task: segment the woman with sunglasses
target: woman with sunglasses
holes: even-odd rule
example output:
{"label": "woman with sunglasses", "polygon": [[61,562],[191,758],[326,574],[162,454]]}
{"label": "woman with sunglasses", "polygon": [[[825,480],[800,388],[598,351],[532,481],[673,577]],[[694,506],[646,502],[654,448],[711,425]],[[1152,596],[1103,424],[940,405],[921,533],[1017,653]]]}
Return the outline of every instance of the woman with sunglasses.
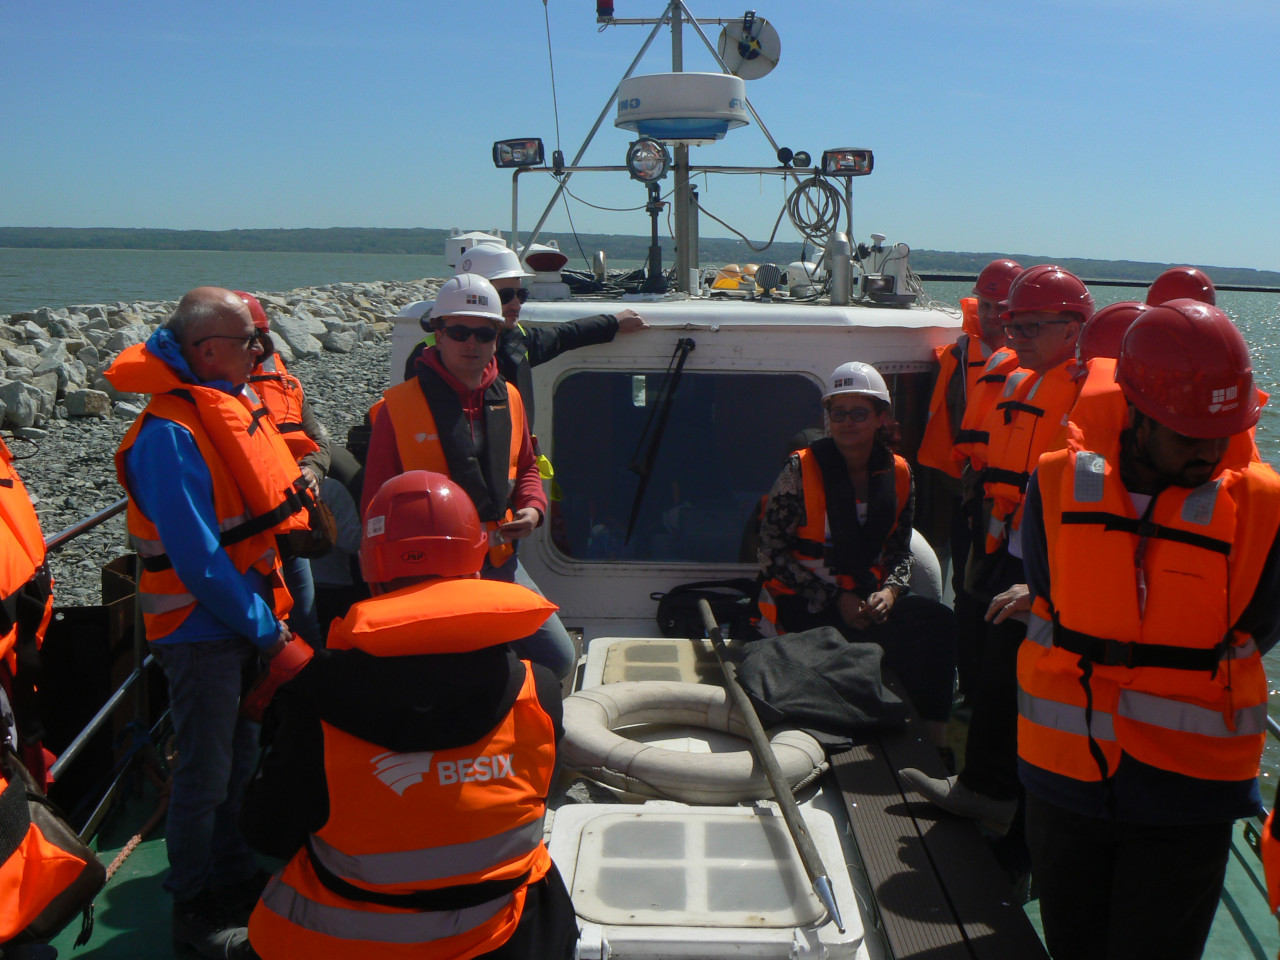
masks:
{"label": "woman with sunglasses", "polygon": [[[531,431],[535,421],[533,388],[531,368],[549,361],[564,352],[586,346],[612,342],[616,335],[645,329],[648,325],[636,311],[627,308],[614,315],[597,315],[542,327],[525,327],[519,323],[522,304],[528,299],[529,290],[521,284],[533,275],[524,268],[515,252],[501,244],[487,242],[478,244],[464,252],[457,265],[457,274],[470,273],[487,278],[498,293],[503,319],[496,350],[497,369],[505,381],[516,386],[524,402],[526,415]],[[412,378],[417,355],[434,341],[430,334],[406,361],[405,379]]]}
{"label": "woman with sunglasses", "polygon": [[829,434],[791,456],[770,493],[761,525],[759,555],[764,581],[760,597],[763,632],[780,634],[833,626],[850,641],[875,643],[884,648],[884,661],[899,676],[937,746],[944,745],[954,677],[954,616],[949,608],[931,599],[909,595],[914,487],[908,462],[893,452],[898,436],[886,382],[870,364],[854,361],[835,368],[823,398]]}

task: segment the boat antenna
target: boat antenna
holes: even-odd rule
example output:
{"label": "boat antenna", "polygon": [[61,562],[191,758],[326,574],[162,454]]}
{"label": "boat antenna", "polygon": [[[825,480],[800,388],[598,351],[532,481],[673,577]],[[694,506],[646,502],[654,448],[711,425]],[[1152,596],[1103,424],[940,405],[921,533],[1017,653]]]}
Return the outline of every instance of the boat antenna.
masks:
{"label": "boat antenna", "polygon": [[[670,9],[669,5],[667,13],[655,23],[653,29],[636,55],[622,78],[610,94],[605,105],[571,163],[570,167],[577,166],[602,124],[613,108],[621,82],[631,77],[666,21]],[[555,205],[560,198],[573,171],[566,169],[563,176],[559,178],[556,189],[532,231],[525,245],[526,252],[536,242],[541,230]],[[516,249],[518,238],[513,235],[511,248]]]}
{"label": "boat antenna", "polygon": [[558,167],[563,165],[561,146],[561,137],[558,110],[558,100],[556,88],[551,34],[549,20],[549,11],[548,0],[542,0],[544,7],[544,16],[547,42],[547,46],[555,128],[555,138],[556,148],[553,154],[553,158],[560,154],[559,159],[553,159],[553,165]]}

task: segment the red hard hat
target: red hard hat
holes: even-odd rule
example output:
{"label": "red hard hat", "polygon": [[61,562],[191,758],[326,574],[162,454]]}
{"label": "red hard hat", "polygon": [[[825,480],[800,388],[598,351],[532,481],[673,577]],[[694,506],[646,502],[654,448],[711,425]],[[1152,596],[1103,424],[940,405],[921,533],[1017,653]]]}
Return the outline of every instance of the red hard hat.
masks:
{"label": "red hard hat", "polygon": [[1082,322],[1088,320],[1093,313],[1093,300],[1083,282],[1069,272],[1056,265],[1038,265],[1027,269],[1017,275],[1003,304],[1005,308],[1002,317],[1006,319],[1017,313],[1029,312],[1078,313]]}
{"label": "red hard hat", "polygon": [[1126,332],[1117,363],[1116,378],[1127,400],[1143,414],[1182,435],[1200,439],[1228,437],[1251,428],[1259,420],[1260,406],[1253,382],[1250,354],[1242,335],[1225,313],[1216,307],[1187,298],[1147,308]]}
{"label": "red hard hat", "polygon": [[386,583],[398,578],[453,577],[469,576],[480,571],[488,551],[488,538],[470,498],[461,487],[442,474],[420,470],[403,473],[385,482],[370,502],[364,516],[364,534],[360,549],[360,560],[364,579],[370,583]]}
{"label": "red hard hat", "polygon": [[255,327],[264,333],[269,332],[269,323],[263,307],[255,296],[243,291],[233,291],[248,307]]}
{"label": "red hard hat", "polygon": [[1165,270],[1149,287],[1146,299],[1147,305],[1159,305],[1172,300],[1188,298],[1210,305],[1216,305],[1216,294],[1214,285],[1206,273],[1200,269],[1188,266],[1181,266]]}
{"label": "red hard hat", "polygon": [[971,295],[988,300],[999,302],[1007,298],[1010,286],[1014,280],[1024,269],[1020,264],[1010,259],[997,259],[988,264],[977,277]]}
{"label": "red hard hat", "polygon": [[1101,308],[1083,326],[1077,342],[1077,350],[1080,360],[1088,360],[1097,357],[1118,358],[1124,335],[1136,318],[1148,309],[1146,305],[1135,301],[1120,301]]}

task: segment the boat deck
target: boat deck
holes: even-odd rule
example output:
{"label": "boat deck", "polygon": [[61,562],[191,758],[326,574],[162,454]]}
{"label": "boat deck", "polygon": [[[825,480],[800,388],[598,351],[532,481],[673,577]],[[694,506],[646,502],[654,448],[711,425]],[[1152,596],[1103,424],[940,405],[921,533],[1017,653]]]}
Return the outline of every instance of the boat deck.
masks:
{"label": "boat deck", "polygon": [[881,926],[895,958],[928,958],[932,960],[977,960],[1003,958],[1047,958],[1047,952],[991,850],[974,825],[939,812],[901,782],[896,771],[904,767],[916,767],[936,776],[946,775],[937,751],[913,732],[910,724],[906,731],[869,737],[831,758],[834,773],[843,794],[863,866],[875,898]]}

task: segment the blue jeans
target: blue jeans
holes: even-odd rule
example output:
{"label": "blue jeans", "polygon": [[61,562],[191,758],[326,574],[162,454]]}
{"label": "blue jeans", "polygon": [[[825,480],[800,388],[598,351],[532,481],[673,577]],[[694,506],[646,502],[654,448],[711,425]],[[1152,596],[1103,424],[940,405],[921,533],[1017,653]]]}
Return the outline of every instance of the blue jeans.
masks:
{"label": "blue jeans", "polygon": [[163,884],[177,902],[187,901],[211,887],[247,879],[258,869],[254,854],[240,833],[238,822],[241,800],[255,761],[258,726],[238,714],[244,674],[258,655],[250,641],[238,637],[219,640],[153,645],[152,650],[167,676],[178,758],[175,766],[167,823],[167,847],[171,873]]}
{"label": "blue jeans", "polygon": [[324,646],[324,637],[320,636],[315,600],[315,589],[309,560],[302,557],[294,557],[282,562],[282,572],[283,578],[293,600],[293,605],[287,617],[287,623],[291,632],[296,633],[315,649]]}
{"label": "blue jeans", "polygon": [[[570,674],[576,665],[576,651],[571,638],[557,615],[553,613],[534,634],[509,644],[519,657],[549,667],[561,681]],[[487,559],[481,572],[481,578],[520,584],[541,595],[541,591],[528,575],[516,556],[512,557],[500,567],[493,567]]]}

